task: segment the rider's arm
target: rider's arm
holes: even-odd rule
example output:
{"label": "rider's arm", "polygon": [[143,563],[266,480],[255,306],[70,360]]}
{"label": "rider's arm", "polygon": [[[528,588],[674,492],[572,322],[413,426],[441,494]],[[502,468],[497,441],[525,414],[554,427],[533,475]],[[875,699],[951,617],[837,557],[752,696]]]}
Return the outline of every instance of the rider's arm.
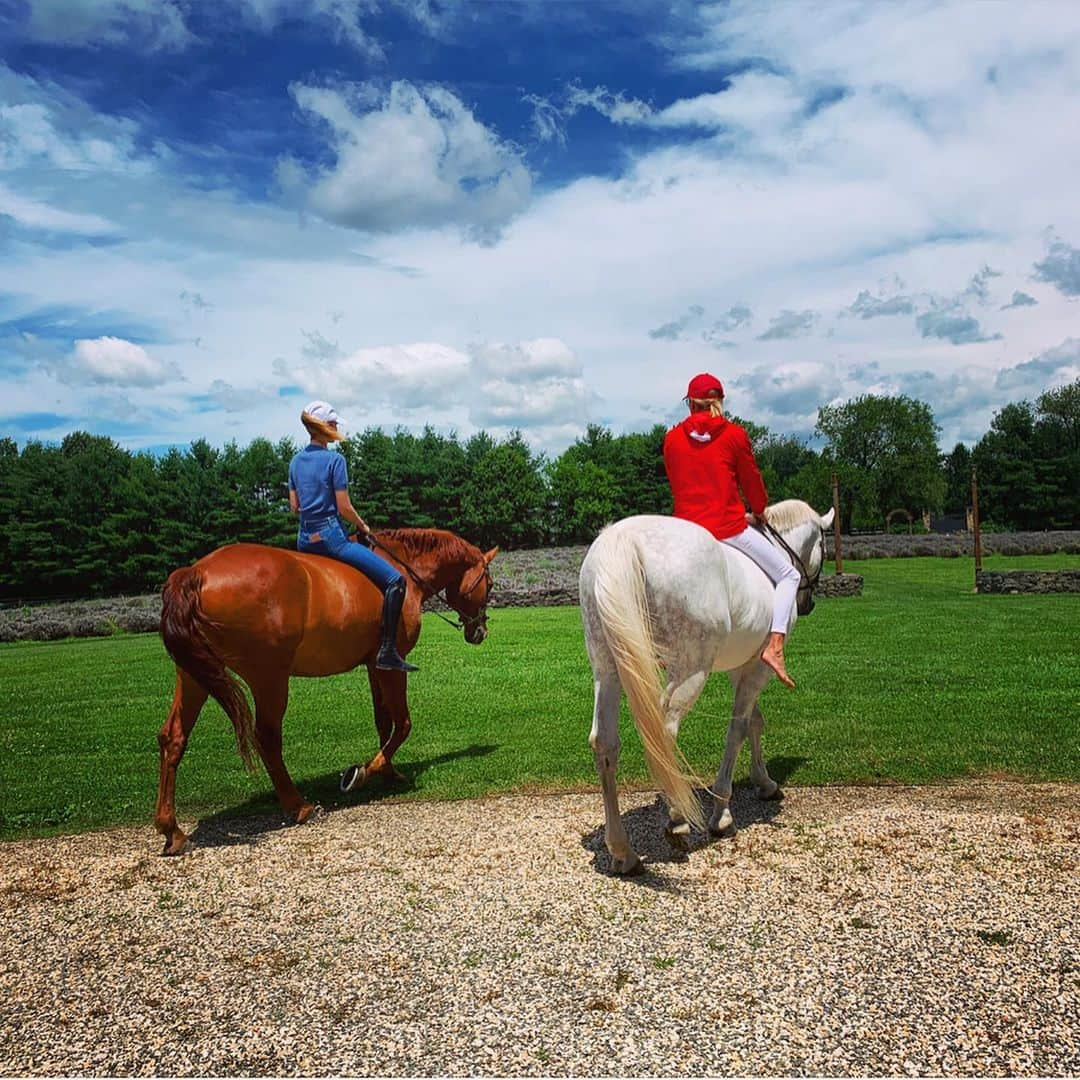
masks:
{"label": "rider's arm", "polygon": [[758,518],[763,515],[767,502],[767,492],[755,460],[749,438],[744,429],[739,428],[736,444],[736,471],[738,483],[752,513]]}
{"label": "rider's arm", "polygon": [[331,481],[334,491],[337,514],[351,524],[356,525],[362,532],[366,533],[370,531],[366,524],[356,511],[351,502],[348,491],[348,483],[347,468],[344,456],[336,453],[331,460]]}
{"label": "rider's arm", "polygon": [[291,487],[288,493],[289,497],[289,504],[290,512],[295,515],[299,513],[299,502],[297,492],[293,489]]}
{"label": "rider's arm", "polygon": [[347,521],[355,525],[363,532],[370,532],[369,528],[353,507],[347,490],[336,490],[335,496],[338,515]]}

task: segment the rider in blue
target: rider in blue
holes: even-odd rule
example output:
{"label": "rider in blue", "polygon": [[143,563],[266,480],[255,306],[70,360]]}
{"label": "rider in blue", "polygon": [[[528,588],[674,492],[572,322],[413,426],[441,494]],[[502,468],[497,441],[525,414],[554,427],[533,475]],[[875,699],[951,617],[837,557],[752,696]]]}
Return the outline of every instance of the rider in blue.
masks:
{"label": "rider in blue", "polygon": [[344,438],[338,431],[339,416],[325,401],[313,401],[301,413],[301,419],[311,438],[310,444],[292,458],[289,470],[289,508],[300,518],[297,546],[300,551],[332,557],[358,569],[383,592],[382,633],[376,664],[379,669],[411,672],[419,670],[400,656],[396,646],[396,634],[406,591],[405,579],[395,568],[361,543],[350,542],[341,525],[339,517],[357,526],[363,535],[370,531],[350,502],[345,456],[329,450],[328,443]]}

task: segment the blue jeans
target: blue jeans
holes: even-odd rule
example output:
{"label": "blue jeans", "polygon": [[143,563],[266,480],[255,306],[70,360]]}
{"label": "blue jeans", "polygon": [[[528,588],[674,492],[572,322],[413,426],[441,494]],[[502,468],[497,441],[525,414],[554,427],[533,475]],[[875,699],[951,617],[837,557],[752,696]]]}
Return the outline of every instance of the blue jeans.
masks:
{"label": "blue jeans", "polygon": [[297,548],[302,552],[328,556],[343,562],[359,570],[384,593],[391,585],[404,580],[401,574],[390,564],[361,543],[350,542],[336,517],[316,521],[302,522],[298,531]]}

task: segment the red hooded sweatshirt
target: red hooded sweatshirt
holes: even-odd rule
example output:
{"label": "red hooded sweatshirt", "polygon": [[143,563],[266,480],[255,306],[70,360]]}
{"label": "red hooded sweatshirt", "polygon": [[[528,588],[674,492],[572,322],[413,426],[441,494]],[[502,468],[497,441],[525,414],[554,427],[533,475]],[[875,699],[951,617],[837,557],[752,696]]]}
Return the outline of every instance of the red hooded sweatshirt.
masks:
{"label": "red hooded sweatshirt", "polygon": [[720,540],[737,535],[747,527],[744,506],[739,494],[740,488],[752,512],[763,513],[767,502],[766,490],[755,461],[747,433],[741,426],[730,422],[724,416],[712,417],[707,411],[692,414],[667,433],[663,446],[664,463],[674,498],[674,516],[692,521],[704,527]]}

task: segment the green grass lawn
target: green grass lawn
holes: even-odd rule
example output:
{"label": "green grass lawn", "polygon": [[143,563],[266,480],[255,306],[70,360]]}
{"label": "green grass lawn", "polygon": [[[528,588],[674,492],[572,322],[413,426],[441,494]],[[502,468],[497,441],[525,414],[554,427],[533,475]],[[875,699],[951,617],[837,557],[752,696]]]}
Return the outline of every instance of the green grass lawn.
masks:
{"label": "green grass lawn", "polygon": [[[970,559],[923,558],[845,562],[845,570],[865,575],[861,598],[822,600],[788,645],[789,668],[800,685],[791,693],[773,682],[763,695],[765,755],[776,779],[797,784],[934,780],[971,775],[1004,774],[1042,780],[1078,778],[1080,768],[1080,596],[974,596]],[[494,611],[489,641],[475,648],[431,615],[414,657],[423,670],[409,679],[414,730],[395,761],[411,782],[401,789],[374,787],[342,797],[337,790],[338,773],[350,763],[365,760],[377,749],[367,679],[363,671],[321,680],[294,680],[285,729],[285,758],[302,791],[327,806],[381,798],[459,798],[513,790],[572,788],[596,784],[588,738],[592,705],[591,678],[576,607]],[[173,667],[155,634],[0,646],[0,837],[78,830],[123,822],[151,822],[159,768],[156,735],[172,699]],[[248,776],[235,752],[231,727],[215,703],[205,707],[179,772],[177,807],[182,824],[216,811],[244,814],[276,810],[266,773]],[[699,772],[711,777],[720,763],[731,701],[727,679],[717,674],[684,724],[680,743]],[[619,776],[631,782],[647,779],[639,743],[624,710],[624,752]],[[1078,556],[987,558],[986,568],[1056,568],[1080,565]]]}

